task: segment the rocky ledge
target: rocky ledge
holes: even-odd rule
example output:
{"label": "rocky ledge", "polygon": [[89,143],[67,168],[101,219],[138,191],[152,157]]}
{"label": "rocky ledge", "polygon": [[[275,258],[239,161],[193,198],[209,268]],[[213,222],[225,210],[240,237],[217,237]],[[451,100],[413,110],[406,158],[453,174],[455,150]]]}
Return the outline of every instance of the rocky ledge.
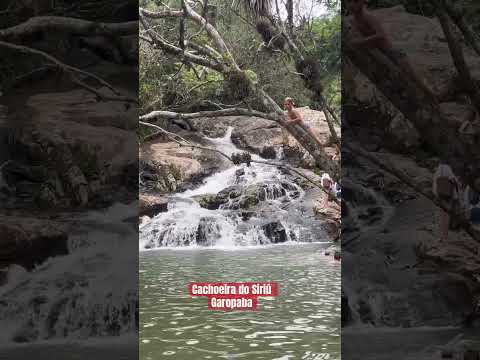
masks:
{"label": "rocky ledge", "polygon": [[60,255],[64,255],[68,253],[68,237],[64,227],[52,221],[13,216],[0,216],[0,256],[0,268],[6,268],[11,265],[16,264],[30,270],[39,264],[51,257]]}

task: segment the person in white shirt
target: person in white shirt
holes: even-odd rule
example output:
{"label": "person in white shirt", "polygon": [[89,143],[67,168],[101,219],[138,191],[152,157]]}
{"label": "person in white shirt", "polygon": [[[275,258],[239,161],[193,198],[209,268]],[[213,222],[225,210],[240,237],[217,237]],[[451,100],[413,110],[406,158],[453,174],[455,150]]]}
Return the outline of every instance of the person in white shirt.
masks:
{"label": "person in white shirt", "polygon": [[[454,209],[455,203],[458,203],[459,196],[458,187],[458,181],[450,166],[445,161],[441,160],[433,176],[433,185],[432,187],[433,193],[441,202],[448,211],[453,211]],[[440,241],[446,241],[448,237],[449,226],[450,222],[450,216],[448,212],[440,208],[439,218],[440,217],[439,225],[440,235]]]}
{"label": "person in white shirt", "polygon": [[340,187],[337,183],[333,181],[329,174],[325,173],[324,173],[321,178],[321,184],[324,189],[328,192],[328,196],[326,197],[324,201],[323,206],[325,209],[327,206],[329,201],[331,201],[335,198],[340,198],[341,191]]}

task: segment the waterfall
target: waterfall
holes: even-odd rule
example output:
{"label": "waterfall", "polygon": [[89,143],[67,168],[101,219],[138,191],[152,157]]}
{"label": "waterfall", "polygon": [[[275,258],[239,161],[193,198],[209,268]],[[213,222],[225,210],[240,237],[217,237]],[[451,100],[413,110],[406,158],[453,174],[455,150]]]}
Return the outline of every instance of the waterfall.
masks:
{"label": "waterfall", "polygon": [[59,338],[78,340],[94,337],[115,336],[134,333],[137,329],[138,291],[138,276],[130,270],[137,267],[138,255],[134,250],[137,237],[136,225],[125,223],[124,220],[137,214],[137,204],[115,204],[105,211],[93,211],[80,217],[74,214],[63,214],[62,219],[66,221],[70,220],[69,255],[53,257],[29,272],[18,266],[10,266],[8,273],[8,281],[0,290],[2,301],[0,305],[0,320],[4,325],[0,337],[0,343],[9,342],[31,342]]}
{"label": "waterfall", "polygon": [[[210,176],[197,188],[170,196],[168,212],[161,213],[141,224],[139,250],[148,250],[160,248],[211,247],[224,249],[253,246],[261,246],[282,243],[323,241],[325,237],[319,221],[313,217],[307,218],[302,203],[306,192],[295,183],[292,176],[284,174],[279,168],[263,164],[253,163],[249,166],[243,165],[234,166]],[[229,155],[236,152],[242,152],[231,141],[231,126],[222,138],[207,138],[217,149]],[[217,205],[212,209],[201,207],[202,197],[213,198]],[[251,154],[253,160],[262,160],[257,155]]]}

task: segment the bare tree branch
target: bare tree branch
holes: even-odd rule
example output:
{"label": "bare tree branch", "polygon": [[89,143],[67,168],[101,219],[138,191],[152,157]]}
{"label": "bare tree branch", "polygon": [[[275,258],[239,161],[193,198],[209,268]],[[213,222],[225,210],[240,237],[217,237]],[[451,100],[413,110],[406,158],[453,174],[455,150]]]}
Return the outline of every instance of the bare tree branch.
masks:
{"label": "bare tree branch", "polygon": [[141,39],[150,43],[156,45],[163,50],[167,54],[179,56],[185,60],[203,66],[207,67],[220,72],[224,72],[225,68],[222,64],[215,62],[211,60],[194,54],[188,51],[181,50],[181,48],[169,43],[164,39],[156,32],[152,29],[150,25],[144,17],[140,14],[140,20],[150,38],[151,39],[146,38],[145,36],[141,35]]}
{"label": "bare tree branch", "polygon": [[179,113],[168,111],[154,111],[139,117],[143,121],[157,119],[187,119],[204,118],[208,118],[224,116],[236,116],[240,115],[247,116],[254,116],[267,119],[274,121],[278,121],[278,117],[274,114],[269,114],[254,110],[250,110],[241,108],[230,108],[226,109],[209,111],[202,111],[194,113]]}
{"label": "bare tree branch", "polygon": [[138,12],[142,15],[151,19],[159,19],[167,17],[179,17],[179,18],[184,16],[184,14],[183,10],[170,10],[172,9],[157,11],[150,11],[146,9],[140,7]]}
{"label": "bare tree branch", "polygon": [[32,18],[21,24],[8,28],[0,30],[0,39],[6,41],[15,42],[31,36],[39,32],[48,31],[60,32],[75,35],[102,36],[117,36],[136,35],[138,32],[138,24],[136,21],[121,23],[98,23],[75,18],[48,16],[41,16]]}
{"label": "bare tree branch", "polygon": [[[71,76],[72,81],[89,91],[93,92],[102,99],[113,101],[131,102],[136,103],[136,99],[126,96],[121,96],[119,91],[115,89],[112,85],[94,74],[63,63],[54,57],[42,51],[24,46],[12,44],[4,41],[0,41],[0,47],[8,48],[22,53],[39,56],[50,62],[58,68]],[[98,91],[78,79],[78,76],[81,76],[93,79],[113,92],[117,96],[109,96]]]}

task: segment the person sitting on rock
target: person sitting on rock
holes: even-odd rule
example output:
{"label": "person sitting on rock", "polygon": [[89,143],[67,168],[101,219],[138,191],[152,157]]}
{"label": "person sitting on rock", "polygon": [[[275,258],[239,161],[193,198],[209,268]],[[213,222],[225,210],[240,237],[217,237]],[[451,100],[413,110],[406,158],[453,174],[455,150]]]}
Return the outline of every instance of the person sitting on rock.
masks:
{"label": "person sitting on rock", "polygon": [[455,211],[455,205],[458,201],[458,181],[451,168],[444,160],[440,160],[439,164],[433,177],[433,186],[432,190],[434,195],[438,198],[446,210],[440,209],[439,217],[440,217],[439,225],[440,229],[440,241],[446,241],[448,237],[450,218],[449,211]]}
{"label": "person sitting on rock", "polygon": [[284,107],[287,112],[287,125],[292,125],[297,124],[301,126],[320,146],[321,143],[317,136],[314,132],[310,124],[304,120],[302,116],[294,107],[295,105],[293,99],[287,96],[284,101]]}
{"label": "person sitting on rock", "polygon": [[386,33],[382,24],[377,17],[367,10],[366,0],[347,0],[347,9],[352,14],[353,21],[352,23],[362,36],[351,41],[352,45],[359,47],[361,46],[378,49],[400,68],[405,71],[408,76],[430,97],[434,104],[438,106],[438,101],[432,90],[427,86],[425,81],[414,67],[405,51],[394,46]]}

